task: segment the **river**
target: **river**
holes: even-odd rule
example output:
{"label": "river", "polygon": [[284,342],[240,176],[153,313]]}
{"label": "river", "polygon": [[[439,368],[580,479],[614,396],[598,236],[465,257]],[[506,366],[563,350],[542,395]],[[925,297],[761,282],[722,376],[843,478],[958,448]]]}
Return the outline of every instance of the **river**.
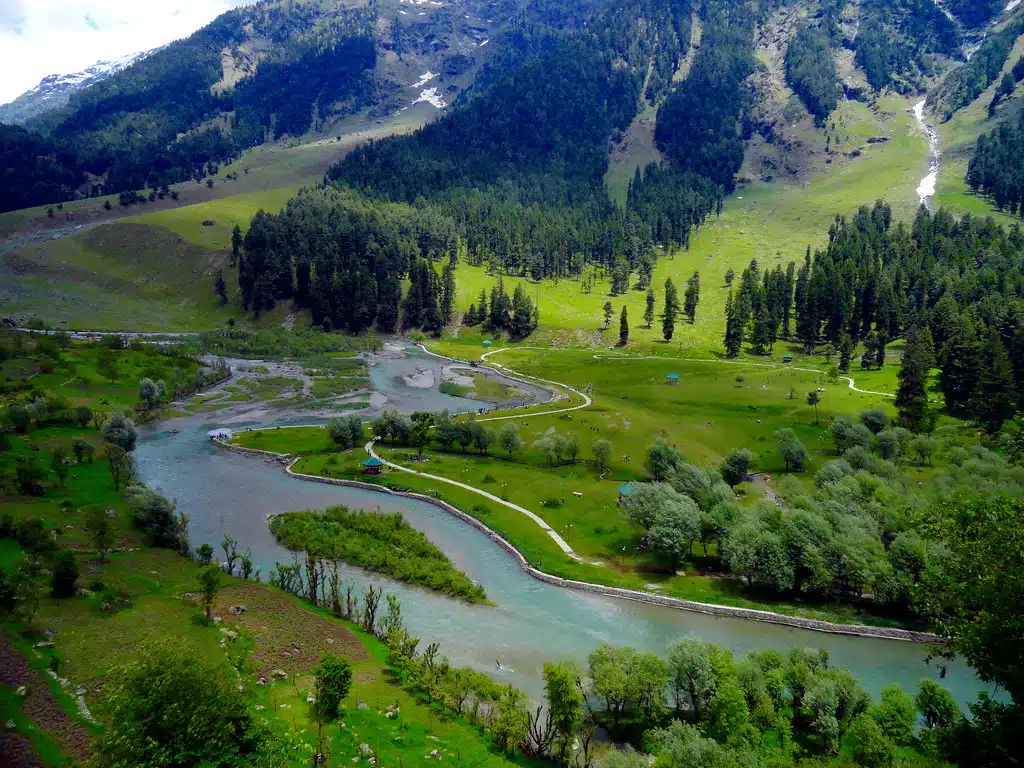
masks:
{"label": "river", "polygon": [[922,99],[913,106],[913,112],[918,124],[926,138],[929,150],[927,172],[917,188],[919,203],[925,205],[931,210],[934,197],[936,190],[941,158],[939,134],[936,129],[927,123],[925,119],[926,99]]}
{"label": "river", "polygon": [[[286,475],[278,465],[216,449],[208,442],[206,431],[232,419],[222,412],[173,421],[178,434],[168,434],[165,425],[144,429],[136,453],[140,478],[177,500],[179,510],[187,514],[193,545],[209,542],[216,546],[226,531],[240,540],[242,548],[251,548],[254,561],[265,577],[276,561],[291,562],[291,555],[276,544],[265,522],[269,514],[341,504],[354,508],[401,512],[472,578],[482,584],[496,606],[473,606],[346,567],[345,578],[361,585],[374,582],[400,597],[409,627],[426,642],[437,641],[455,664],[468,664],[537,696],[543,662],[571,657],[583,663],[589,651],[605,641],[664,653],[671,642],[687,632],[740,653],[753,649],[813,646],[828,649],[835,664],[849,667],[873,695],[892,682],[912,691],[922,677],[938,677],[938,668],[925,665],[926,647],[904,642],[823,634],[787,627],[687,612],[625,600],[567,590],[536,581],[520,570],[514,560],[483,534],[431,504],[376,492],[301,481]],[[983,686],[965,664],[952,663],[943,682],[963,704],[972,699]],[[394,357],[373,374],[375,386],[394,388],[408,369],[408,361]],[[474,410],[479,404],[452,398],[442,406]],[[295,423],[295,414],[284,414],[275,422],[261,421],[259,425]],[[386,391],[391,402],[402,402],[401,393]],[[420,392],[415,405],[423,408],[426,395]]]}

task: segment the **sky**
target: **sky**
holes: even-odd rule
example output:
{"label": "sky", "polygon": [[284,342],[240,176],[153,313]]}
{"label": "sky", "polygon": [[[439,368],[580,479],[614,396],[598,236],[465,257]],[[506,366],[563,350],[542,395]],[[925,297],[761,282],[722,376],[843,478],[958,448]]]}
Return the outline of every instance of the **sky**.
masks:
{"label": "sky", "polygon": [[7,103],[36,85],[44,76],[80,71],[101,60],[108,60],[157,47],[189,35],[228,9],[253,2],[253,0],[0,0],[0,104]]}

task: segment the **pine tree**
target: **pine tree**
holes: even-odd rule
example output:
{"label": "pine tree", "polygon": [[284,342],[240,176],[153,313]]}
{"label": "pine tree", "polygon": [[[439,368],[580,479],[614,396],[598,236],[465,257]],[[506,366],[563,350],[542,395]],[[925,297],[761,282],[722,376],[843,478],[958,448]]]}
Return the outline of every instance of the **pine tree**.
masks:
{"label": "pine tree", "polygon": [[238,263],[239,258],[243,241],[243,237],[239,227],[237,224],[233,227],[231,239],[232,249],[232,255],[230,261],[230,266],[235,267]]}
{"label": "pine tree", "polygon": [[727,299],[726,316],[725,346],[727,357],[736,358],[741,350],[743,345],[745,319],[741,316],[732,292],[731,291]]}
{"label": "pine tree", "polygon": [[772,343],[774,320],[769,313],[767,307],[762,306],[759,311],[754,321],[751,339],[751,343],[754,353],[760,355],[768,354],[768,350]]}
{"label": "pine tree", "polygon": [[455,273],[454,256],[444,265],[441,282],[441,295],[440,308],[443,322],[446,326],[451,323],[456,295]]}
{"label": "pine tree", "polygon": [[532,304],[522,284],[518,284],[513,292],[511,322],[509,330],[512,335],[518,338],[522,338],[530,334],[532,330]]}
{"label": "pine tree", "polygon": [[619,344],[623,346],[627,344],[629,337],[629,326],[628,322],[627,309],[625,305],[623,305],[620,316]]}
{"label": "pine tree", "polygon": [[939,382],[947,409],[954,414],[967,412],[969,404],[976,394],[979,383],[979,371],[982,361],[982,350],[973,325],[970,319],[961,315],[957,317],[949,330],[949,336],[943,349]]}
{"label": "pine tree", "polygon": [[465,313],[464,320],[464,324],[470,326],[474,326],[477,322],[477,311],[475,303],[471,304],[469,310]]}
{"label": "pine tree", "polygon": [[223,305],[227,303],[226,284],[222,270],[218,269],[215,276],[214,287],[214,292],[220,299],[220,303]]}
{"label": "pine tree", "polygon": [[695,272],[688,282],[687,288],[684,297],[684,312],[687,317],[689,324],[693,325],[695,321],[695,316],[700,297],[700,283],[699,272]]}
{"label": "pine tree", "polygon": [[479,299],[477,305],[477,309],[476,322],[473,324],[479,324],[488,325],[488,301],[485,289],[481,288]]}
{"label": "pine tree", "polygon": [[920,342],[920,335],[913,331],[908,334],[908,341],[905,348],[898,377],[899,381],[895,402],[901,424],[912,431],[918,432],[926,429],[930,425],[926,384],[930,366],[928,360],[928,351]]}
{"label": "pine tree", "polygon": [[679,308],[677,291],[671,278],[667,278],[665,285],[664,310],[662,315],[663,331],[664,341],[670,342],[674,334],[675,323]]}
{"label": "pine tree", "polygon": [[974,414],[988,433],[996,433],[1005,421],[1012,418],[1016,409],[1017,395],[1014,384],[1012,367],[1009,356],[997,330],[993,328],[989,330],[983,350],[978,392],[972,403]]}
{"label": "pine tree", "polygon": [[888,333],[883,329],[878,331],[876,335],[875,354],[874,364],[879,370],[884,366],[886,354],[886,346],[888,342]]}
{"label": "pine tree", "polygon": [[649,288],[646,295],[646,306],[644,314],[645,327],[649,329],[652,325],[655,313],[655,304],[656,300],[653,288]]}
{"label": "pine tree", "polygon": [[849,334],[845,332],[841,334],[838,347],[839,357],[839,361],[838,368],[841,373],[848,373],[854,350],[854,344]]}

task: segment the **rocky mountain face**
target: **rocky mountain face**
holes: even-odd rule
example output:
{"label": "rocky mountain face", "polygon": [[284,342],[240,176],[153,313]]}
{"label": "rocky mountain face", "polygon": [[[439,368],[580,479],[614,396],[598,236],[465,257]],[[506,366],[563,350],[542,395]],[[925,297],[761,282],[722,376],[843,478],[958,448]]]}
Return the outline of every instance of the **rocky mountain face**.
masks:
{"label": "rocky mountain face", "polygon": [[105,80],[148,56],[158,49],[131,54],[112,60],[100,61],[80,72],[61,74],[52,74],[42,79],[38,85],[22,94],[12,101],[0,106],[0,123],[22,125],[47,111],[65,106],[69,101],[73,93]]}

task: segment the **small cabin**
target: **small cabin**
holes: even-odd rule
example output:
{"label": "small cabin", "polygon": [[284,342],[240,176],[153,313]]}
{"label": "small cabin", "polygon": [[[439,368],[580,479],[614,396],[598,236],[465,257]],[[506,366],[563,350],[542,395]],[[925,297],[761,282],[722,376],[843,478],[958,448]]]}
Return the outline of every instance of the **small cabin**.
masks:
{"label": "small cabin", "polygon": [[793,362],[793,358],[792,354],[785,354],[782,359],[784,363],[791,363]]}
{"label": "small cabin", "polygon": [[618,502],[620,506],[624,505],[633,492],[634,490],[633,482],[628,482],[618,488]]}
{"label": "small cabin", "polygon": [[482,342],[484,347],[489,347],[492,345],[492,341],[490,339],[486,339]]}
{"label": "small cabin", "polygon": [[666,377],[666,383],[669,385],[679,385],[679,375],[675,373],[669,373]]}
{"label": "small cabin", "polygon": [[383,474],[384,462],[378,458],[374,457],[370,457],[361,462],[364,474],[378,475]]}

